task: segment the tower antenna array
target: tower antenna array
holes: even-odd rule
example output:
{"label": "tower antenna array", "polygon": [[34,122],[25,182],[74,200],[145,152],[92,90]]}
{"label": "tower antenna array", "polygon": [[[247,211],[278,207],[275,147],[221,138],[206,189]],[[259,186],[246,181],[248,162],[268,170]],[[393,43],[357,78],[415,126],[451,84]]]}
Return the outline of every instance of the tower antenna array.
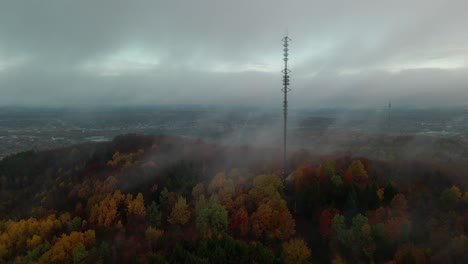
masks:
{"label": "tower antenna array", "polygon": [[292,71],[288,69],[288,53],[289,49],[288,48],[290,39],[286,33],[286,36],[282,39],[283,43],[284,59],[283,57],[284,65],[284,69],[282,70],[283,76],[283,88],[280,90],[284,93],[283,108],[283,118],[284,122],[283,127],[283,164],[282,173],[283,181],[287,178],[287,152],[286,148],[287,144],[287,122],[288,106],[287,95],[291,90],[289,87],[289,73]]}

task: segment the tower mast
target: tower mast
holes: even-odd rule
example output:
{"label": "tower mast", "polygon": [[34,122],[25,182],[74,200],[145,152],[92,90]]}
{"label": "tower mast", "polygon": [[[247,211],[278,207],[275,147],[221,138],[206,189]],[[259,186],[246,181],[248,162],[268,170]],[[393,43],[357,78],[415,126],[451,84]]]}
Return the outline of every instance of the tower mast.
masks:
{"label": "tower mast", "polygon": [[286,36],[282,39],[283,43],[284,59],[283,57],[284,65],[284,69],[282,70],[283,76],[283,86],[282,91],[284,95],[283,106],[283,122],[284,120],[283,127],[283,164],[282,173],[283,181],[285,181],[287,176],[287,149],[286,151],[287,143],[287,122],[288,106],[287,95],[291,90],[289,87],[289,73],[291,72],[288,68],[288,53],[289,49],[288,48],[289,44],[287,43],[291,40],[287,33]]}

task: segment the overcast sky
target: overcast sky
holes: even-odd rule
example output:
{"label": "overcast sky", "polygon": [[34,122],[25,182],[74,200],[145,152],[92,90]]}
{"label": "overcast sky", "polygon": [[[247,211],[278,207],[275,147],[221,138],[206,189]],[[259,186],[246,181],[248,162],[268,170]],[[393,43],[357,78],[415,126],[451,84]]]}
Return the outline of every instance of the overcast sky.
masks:
{"label": "overcast sky", "polygon": [[137,1],[71,0],[53,0],[7,1],[0,2],[0,105],[26,105],[43,106],[186,104],[211,104],[281,106],[282,38],[287,28],[292,41],[290,46],[291,86],[290,102],[293,106],[308,107],[384,107],[390,99],[394,105],[422,107],[468,105],[468,0],[345,1],[209,0],[141,0]]}

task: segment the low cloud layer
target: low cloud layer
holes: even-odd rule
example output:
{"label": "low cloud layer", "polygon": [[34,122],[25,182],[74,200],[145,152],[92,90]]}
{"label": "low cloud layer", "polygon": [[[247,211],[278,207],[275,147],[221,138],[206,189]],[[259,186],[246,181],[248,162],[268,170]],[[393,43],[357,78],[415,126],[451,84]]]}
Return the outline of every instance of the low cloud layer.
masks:
{"label": "low cloud layer", "polygon": [[2,1],[0,8],[0,105],[68,106],[95,105],[205,104],[253,105],[272,106],[281,103],[281,39],[287,29],[292,40],[291,47],[291,103],[298,107],[372,107],[383,106],[390,100],[396,105],[424,107],[466,105],[468,97],[468,46],[467,15],[468,1],[380,1],[296,1],[249,0],[231,1],[148,1],[75,1],[67,0],[25,1]]}

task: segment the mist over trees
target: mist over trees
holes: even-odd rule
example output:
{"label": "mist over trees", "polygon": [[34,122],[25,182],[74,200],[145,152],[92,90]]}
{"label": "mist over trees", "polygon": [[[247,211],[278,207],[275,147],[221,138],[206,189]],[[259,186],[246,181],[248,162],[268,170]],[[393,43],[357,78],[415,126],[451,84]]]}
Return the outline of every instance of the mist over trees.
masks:
{"label": "mist over trees", "polygon": [[266,155],[265,150],[245,147],[227,147],[201,141],[174,137],[126,135],[107,143],[86,144],[44,152],[27,152],[9,156],[0,162],[1,189],[0,258],[2,262],[32,263],[166,263],[354,263],[358,262],[377,263],[463,263],[467,261],[468,191],[466,181],[456,175],[467,173],[435,164],[406,161],[382,161],[350,156],[313,156],[303,150],[293,154],[289,162],[293,171],[284,183],[279,176],[280,155]]}

